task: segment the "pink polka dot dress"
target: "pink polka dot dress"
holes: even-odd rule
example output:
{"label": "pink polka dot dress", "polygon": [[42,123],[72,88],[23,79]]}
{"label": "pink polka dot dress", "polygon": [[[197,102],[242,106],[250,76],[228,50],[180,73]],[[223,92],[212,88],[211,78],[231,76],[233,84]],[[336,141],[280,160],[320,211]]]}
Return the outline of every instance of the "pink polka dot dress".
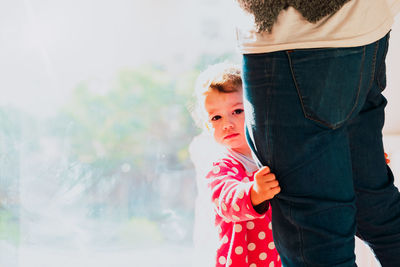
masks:
{"label": "pink polka dot dress", "polygon": [[256,267],[278,267],[282,266],[279,255],[275,247],[273,240],[271,222],[271,208],[263,214],[259,214],[253,207],[251,202],[250,195],[254,173],[247,173],[242,164],[229,155],[227,157],[213,164],[213,169],[208,173],[207,178],[208,185],[211,190],[212,198],[215,210],[215,223],[219,236],[219,246],[216,255],[216,266],[245,267],[243,266]]}

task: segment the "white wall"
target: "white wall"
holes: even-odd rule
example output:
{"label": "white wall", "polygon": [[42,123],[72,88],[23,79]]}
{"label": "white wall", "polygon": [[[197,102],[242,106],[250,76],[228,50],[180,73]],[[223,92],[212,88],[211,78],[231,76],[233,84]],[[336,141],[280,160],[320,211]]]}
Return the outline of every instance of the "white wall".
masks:
{"label": "white wall", "polygon": [[385,134],[400,134],[400,49],[400,15],[398,15],[392,29],[387,58],[387,87],[384,93],[385,96],[388,100],[388,104],[386,110],[386,121],[384,131]]}

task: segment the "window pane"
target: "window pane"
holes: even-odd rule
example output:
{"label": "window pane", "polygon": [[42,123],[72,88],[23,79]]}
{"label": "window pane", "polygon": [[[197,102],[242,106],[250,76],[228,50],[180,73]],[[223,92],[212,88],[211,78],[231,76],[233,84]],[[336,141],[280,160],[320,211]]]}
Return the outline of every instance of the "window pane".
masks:
{"label": "window pane", "polygon": [[14,267],[77,266],[191,266],[194,253],[193,236],[195,201],[197,193],[195,171],[189,156],[188,148],[192,138],[199,133],[190,116],[189,109],[196,75],[208,64],[226,59],[238,62],[239,56],[236,52],[232,23],[220,17],[227,12],[222,0],[204,1],[162,0],[140,1],[65,1],[21,0],[0,3],[1,68],[3,75],[0,83],[0,266]]}

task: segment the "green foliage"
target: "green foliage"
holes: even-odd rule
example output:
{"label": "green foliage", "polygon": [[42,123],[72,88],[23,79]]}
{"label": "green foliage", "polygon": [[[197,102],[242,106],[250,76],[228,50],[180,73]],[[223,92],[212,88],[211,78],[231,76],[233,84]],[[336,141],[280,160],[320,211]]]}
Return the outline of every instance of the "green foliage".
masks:
{"label": "green foliage", "polygon": [[167,155],[175,165],[187,164],[188,158],[187,154],[181,151],[187,149],[189,138],[196,132],[186,107],[188,99],[188,87],[192,88],[193,80],[177,79],[163,70],[149,67],[144,67],[137,70],[124,70],[119,74],[117,84],[105,94],[97,94],[94,90],[90,90],[84,82],[77,87],[70,102],[63,110],[63,115],[56,119],[71,125],[68,133],[73,149],[72,154],[77,160],[103,168],[113,173],[124,163],[129,163],[137,170],[143,168],[149,159],[153,160],[156,155]]}
{"label": "green foliage", "polygon": [[21,125],[25,117],[22,113],[15,109],[10,107],[2,107],[0,110],[0,190],[0,240],[4,240],[16,244],[19,242],[20,235],[19,228],[19,192],[20,164],[21,134]]}
{"label": "green foliage", "polygon": [[[128,218],[133,218],[120,229],[125,242],[142,244],[146,238],[150,244],[158,243],[172,237],[165,236],[165,231],[179,241],[191,238],[190,229],[193,211],[195,188],[195,181],[192,164],[189,157],[188,148],[192,138],[200,132],[192,120],[189,110],[195,79],[204,66],[215,62],[210,55],[202,57],[196,68],[190,67],[187,72],[181,73],[158,66],[143,66],[137,69],[128,69],[120,71],[115,80],[115,84],[105,92],[100,92],[88,82],[78,84],[65,104],[53,118],[42,120],[17,109],[0,107],[0,193],[6,200],[6,205],[0,202],[0,238],[15,242],[19,241],[19,196],[21,164],[26,172],[24,183],[36,185],[35,190],[41,189],[49,194],[48,198],[62,204],[67,209],[79,208],[85,216],[97,219],[101,217],[119,222]],[[176,217],[181,219],[158,219],[163,210],[173,210]],[[177,235],[183,224],[187,230]],[[159,230],[162,225],[170,230]]]}
{"label": "green foliage", "polygon": [[6,240],[15,244],[19,242],[20,235],[19,226],[19,221],[17,215],[16,217],[16,212],[6,209],[0,207],[0,240]]}
{"label": "green foliage", "polygon": [[[85,187],[86,202],[90,199],[90,216],[124,217],[135,215],[145,216],[159,212],[156,208],[160,201],[158,184],[162,173],[175,169],[192,169],[192,163],[189,158],[188,147],[193,136],[197,134],[198,129],[195,127],[187,107],[191,95],[196,75],[194,71],[178,75],[162,68],[153,66],[145,66],[138,69],[124,70],[119,73],[114,84],[108,91],[100,93],[88,83],[83,82],[77,86],[69,100],[57,117],[47,123],[53,127],[52,135],[65,144],[70,169],[63,170],[62,182],[71,188],[79,184]],[[185,190],[193,190],[194,177],[184,177],[192,181]],[[128,204],[128,210],[120,210]]]}

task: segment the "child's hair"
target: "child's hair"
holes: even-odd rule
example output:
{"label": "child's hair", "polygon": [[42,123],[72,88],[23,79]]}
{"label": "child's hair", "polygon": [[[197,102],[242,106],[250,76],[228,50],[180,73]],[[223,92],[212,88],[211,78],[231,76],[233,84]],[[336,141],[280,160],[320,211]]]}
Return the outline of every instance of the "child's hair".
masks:
{"label": "child's hair", "polygon": [[193,110],[192,115],[197,126],[204,129],[205,124],[207,116],[204,104],[205,99],[207,92],[215,90],[222,93],[226,93],[237,92],[242,90],[242,85],[241,70],[239,66],[231,63],[224,62],[212,65],[206,68],[198,77],[196,81],[195,90],[195,104]]}

